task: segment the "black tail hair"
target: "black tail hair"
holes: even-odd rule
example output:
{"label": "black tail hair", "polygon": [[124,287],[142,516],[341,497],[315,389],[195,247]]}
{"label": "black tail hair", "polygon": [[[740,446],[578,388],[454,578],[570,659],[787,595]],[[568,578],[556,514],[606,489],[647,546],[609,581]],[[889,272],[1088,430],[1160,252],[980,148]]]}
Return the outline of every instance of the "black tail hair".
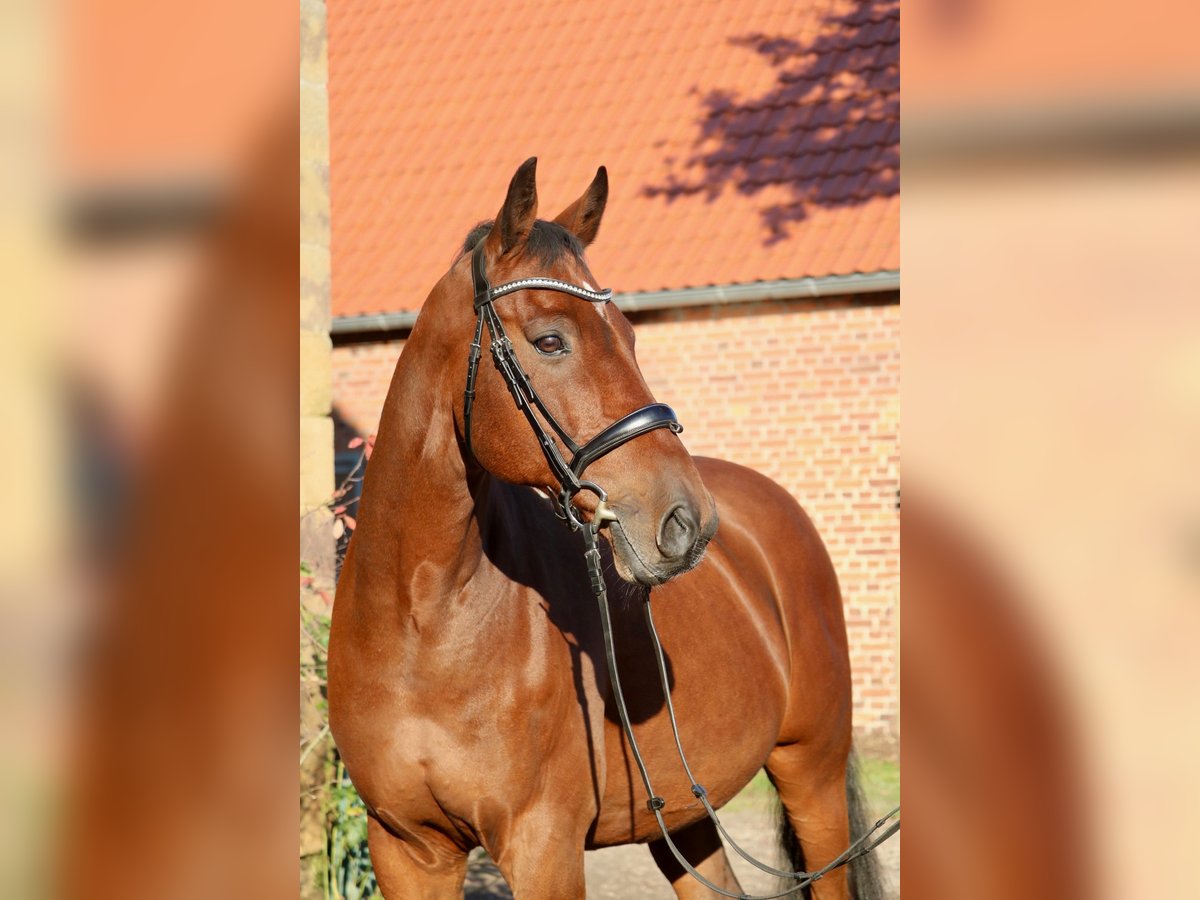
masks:
{"label": "black tail hair", "polygon": [[[856,858],[848,866],[848,880],[851,897],[855,900],[887,900],[875,852]],[[852,842],[864,835],[873,823],[868,814],[860,779],[857,757],[852,753],[847,765],[846,780],[846,791],[850,838]],[[783,806],[776,794],[779,844],[786,858],[791,871],[806,871],[806,863],[802,847]],[[806,900],[811,900],[811,890],[805,887],[797,896]],[[795,883],[787,880],[781,880],[781,889]]]}
{"label": "black tail hair", "polygon": [[[854,900],[883,900],[886,896],[876,854],[872,852],[854,860],[848,865],[850,894]],[[862,789],[859,764],[856,754],[852,753],[847,765],[846,790],[851,842],[857,840],[867,832],[874,822],[869,815],[864,793]]]}
{"label": "black tail hair", "polygon": [[[779,845],[788,864],[783,869],[795,872],[806,872],[806,863],[802,847],[788,817],[787,813],[776,791],[775,803],[777,816],[777,832]],[[805,900],[811,900],[811,889],[806,887],[794,896]],[[779,890],[785,890],[796,883],[790,879],[781,879],[779,881]],[[771,778],[773,787],[775,782]]]}

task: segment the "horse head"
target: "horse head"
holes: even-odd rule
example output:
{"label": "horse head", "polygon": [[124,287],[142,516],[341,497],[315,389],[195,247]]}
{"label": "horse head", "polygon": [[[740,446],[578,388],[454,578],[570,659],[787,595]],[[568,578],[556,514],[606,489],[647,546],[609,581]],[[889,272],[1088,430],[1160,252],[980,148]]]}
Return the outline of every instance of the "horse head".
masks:
{"label": "horse head", "polygon": [[[538,421],[556,420],[556,428],[545,427],[542,441],[521,406],[530,400],[504,380],[501,360],[481,361],[467,403],[461,390],[455,394],[454,418],[470,471],[476,466],[510,483],[529,486],[553,497],[562,496],[562,471],[556,472],[544,440],[552,440],[566,461],[584,443],[630,413],[655,403],[636,361],[634,328],[615,304],[534,286],[512,290],[491,304],[516,359],[520,378],[525,376],[539,399]],[[627,581],[656,585],[697,565],[718,524],[715,504],[682,442],[668,408],[671,428],[663,421],[591,462],[576,475],[606,492],[605,508],[618,574]],[[585,192],[552,221],[537,219],[536,159],[530,159],[516,171],[497,217],[474,228],[448,278],[456,290],[441,291],[440,304],[456,303],[446,335],[455,334],[451,355],[466,360],[472,328],[478,327],[486,349],[489,332],[463,312],[474,312],[462,286],[470,284],[478,297],[481,271],[493,285],[527,279],[551,279],[601,295],[583,254],[598,232],[608,193],[607,173],[602,166]],[[569,492],[572,516],[585,521],[596,515],[600,498],[596,491]]]}

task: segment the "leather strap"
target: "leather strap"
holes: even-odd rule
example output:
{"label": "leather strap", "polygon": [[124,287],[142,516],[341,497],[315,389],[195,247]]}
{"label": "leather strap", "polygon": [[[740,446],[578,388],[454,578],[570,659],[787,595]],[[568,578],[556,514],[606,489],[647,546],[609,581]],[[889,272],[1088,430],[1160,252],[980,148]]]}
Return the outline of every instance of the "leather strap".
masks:
{"label": "leather strap", "polygon": [[677,434],[682,432],[683,428],[673,410],[665,404],[655,403],[636,410],[609,426],[591,439],[575,453],[570,465],[573,472],[578,476],[593,462],[631,440],[656,429],[665,427]]}
{"label": "leather strap", "polygon": [[497,299],[505,295],[521,290],[529,289],[550,290],[566,294],[595,303],[601,303],[610,301],[613,293],[611,289],[593,290],[556,279],[541,277],[531,277],[508,282],[492,289],[491,294],[492,299]]}
{"label": "leather strap", "polygon": [[477,311],[485,304],[490,302],[493,296],[491,286],[486,274],[483,252],[483,242],[481,239],[472,252],[472,275],[474,291],[474,307]]}

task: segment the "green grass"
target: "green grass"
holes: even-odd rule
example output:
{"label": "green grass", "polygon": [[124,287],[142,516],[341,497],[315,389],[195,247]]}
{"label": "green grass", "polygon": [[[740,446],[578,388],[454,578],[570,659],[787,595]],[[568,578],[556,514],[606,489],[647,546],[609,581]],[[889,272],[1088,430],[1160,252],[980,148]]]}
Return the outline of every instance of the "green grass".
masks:
{"label": "green grass", "polygon": [[[900,804],[900,780],[899,765],[895,760],[861,755],[859,761],[862,784],[871,815],[880,816]],[[773,801],[773,791],[765,771],[760,770],[748,784],[723,808],[732,811],[768,808]]]}
{"label": "green grass", "polygon": [[860,773],[863,787],[870,809],[875,816],[880,816],[890,811],[900,804],[900,774],[898,761],[893,760],[868,757],[864,755],[860,759]]}
{"label": "green grass", "polygon": [[760,770],[753,778],[723,809],[733,811],[752,809],[768,808],[773,802],[775,792],[769,781],[765,770]]}

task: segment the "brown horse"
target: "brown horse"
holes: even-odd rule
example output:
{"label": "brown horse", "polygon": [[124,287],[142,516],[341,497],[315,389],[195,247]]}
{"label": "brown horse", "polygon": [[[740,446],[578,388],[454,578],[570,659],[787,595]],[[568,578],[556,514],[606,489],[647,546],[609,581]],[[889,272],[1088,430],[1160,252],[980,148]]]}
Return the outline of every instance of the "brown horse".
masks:
{"label": "brown horse", "polygon": [[[490,852],[518,899],[583,897],[585,849],[644,841],[680,897],[713,896],[683,872],[660,838],[617,720],[581,539],[554,514],[555,474],[495,365],[480,365],[469,441],[464,420],[464,375],[477,317],[473,308],[472,249],[496,280],[546,276],[589,289],[596,284],[582,253],[596,236],[608,194],[604,168],[580,198],[551,222],[538,220],[534,159],[517,170],[496,220],[472,230],[463,253],[426,300],[393,377],[337,594],[329,652],[329,703],[332,732],[350,774],[369,811],[369,846],[378,881],[388,899],[460,896],[469,851],[480,844]],[[636,736],[663,798],[666,825],[688,860],[715,884],[740,892],[717,835],[680,770],[638,601],[652,588],[684,743],[693,768],[716,808],[731,799],[764,764],[783,801],[792,863],[816,869],[838,856],[851,840],[851,686],[842,604],[834,570],[811,520],[782,488],[752,471],[723,461],[691,457],[673,430],[658,427],[592,463],[585,477],[606,489],[613,521],[602,549],[612,595],[618,664]],[[520,363],[566,433],[586,438],[653,400],[635,361],[633,328],[613,304],[585,302],[551,290],[527,289],[494,304]],[[866,858],[826,876],[811,889],[820,900],[877,895]],[[597,496],[584,491],[574,496],[575,512],[585,522],[597,512]]]}

